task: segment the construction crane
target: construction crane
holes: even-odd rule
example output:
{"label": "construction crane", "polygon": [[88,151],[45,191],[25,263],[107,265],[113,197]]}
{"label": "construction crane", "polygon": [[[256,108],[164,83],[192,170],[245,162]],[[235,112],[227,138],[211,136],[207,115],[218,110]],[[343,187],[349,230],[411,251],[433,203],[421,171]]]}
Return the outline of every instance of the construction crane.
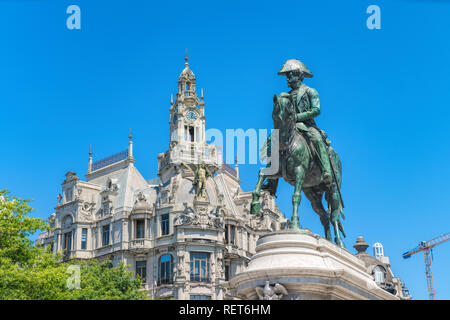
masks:
{"label": "construction crane", "polygon": [[410,258],[414,254],[423,251],[424,255],[426,276],[427,280],[428,291],[430,300],[436,300],[436,296],[434,286],[431,261],[432,248],[439,244],[443,243],[450,240],[450,232],[428,241],[421,241],[417,247],[407,252],[402,255],[404,259]]}

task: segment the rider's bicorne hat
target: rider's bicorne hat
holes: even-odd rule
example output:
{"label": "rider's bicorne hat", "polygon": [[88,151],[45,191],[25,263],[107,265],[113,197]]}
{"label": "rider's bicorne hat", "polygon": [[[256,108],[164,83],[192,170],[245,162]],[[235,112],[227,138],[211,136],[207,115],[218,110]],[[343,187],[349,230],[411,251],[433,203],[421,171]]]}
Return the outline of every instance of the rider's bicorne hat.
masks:
{"label": "rider's bicorne hat", "polygon": [[304,63],[296,59],[288,59],[283,65],[281,69],[278,73],[278,75],[287,75],[285,74],[291,71],[297,71],[303,74],[303,76],[309,78],[313,77],[313,75],[307,68]]}

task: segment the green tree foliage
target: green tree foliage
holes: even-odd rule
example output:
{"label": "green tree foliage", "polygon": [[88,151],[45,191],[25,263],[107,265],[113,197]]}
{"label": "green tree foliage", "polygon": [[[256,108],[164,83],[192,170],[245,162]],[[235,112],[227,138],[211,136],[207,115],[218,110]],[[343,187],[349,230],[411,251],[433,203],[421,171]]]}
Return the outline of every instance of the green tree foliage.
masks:
{"label": "green tree foliage", "polygon": [[[87,261],[80,261],[74,260],[67,262],[61,262],[61,255],[55,255],[47,249],[34,246],[29,236],[40,230],[44,231],[49,229],[47,222],[40,219],[26,216],[33,210],[29,205],[29,200],[25,200],[15,197],[11,197],[8,191],[0,189],[0,299],[65,300],[73,299],[90,300],[146,299],[146,291],[142,289],[142,280],[134,277],[132,272],[123,263],[116,267],[111,267],[110,261],[100,262],[94,259]],[[69,270],[69,266],[79,266],[79,288],[74,288],[70,286],[77,275]]]}

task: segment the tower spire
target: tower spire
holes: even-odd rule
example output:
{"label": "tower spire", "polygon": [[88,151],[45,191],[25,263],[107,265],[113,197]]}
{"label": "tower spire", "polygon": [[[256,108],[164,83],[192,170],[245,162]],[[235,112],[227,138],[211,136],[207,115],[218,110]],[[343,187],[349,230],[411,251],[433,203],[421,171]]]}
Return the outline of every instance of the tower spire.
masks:
{"label": "tower spire", "polygon": [[238,159],[236,154],[235,160],[235,164],[236,178],[239,179],[239,174]]}
{"label": "tower spire", "polygon": [[88,173],[91,173],[92,171],[93,160],[92,159],[92,145],[90,144],[89,154],[88,167]]}
{"label": "tower spire", "polygon": [[130,127],[130,132],[128,138],[129,138],[128,149],[128,157],[129,159],[133,159],[133,145],[132,138],[131,129]]}
{"label": "tower spire", "polygon": [[187,50],[186,48],[185,57],[185,67],[188,67],[188,57]]}

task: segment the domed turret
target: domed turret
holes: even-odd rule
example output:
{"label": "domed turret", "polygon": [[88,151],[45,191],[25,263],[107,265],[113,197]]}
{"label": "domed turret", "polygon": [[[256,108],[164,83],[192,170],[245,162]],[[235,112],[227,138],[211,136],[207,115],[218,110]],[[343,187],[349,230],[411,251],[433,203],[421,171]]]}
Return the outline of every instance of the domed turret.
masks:
{"label": "domed turret", "polygon": [[378,242],[373,245],[373,253],[376,258],[379,259],[384,256],[383,247],[381,243]]}

